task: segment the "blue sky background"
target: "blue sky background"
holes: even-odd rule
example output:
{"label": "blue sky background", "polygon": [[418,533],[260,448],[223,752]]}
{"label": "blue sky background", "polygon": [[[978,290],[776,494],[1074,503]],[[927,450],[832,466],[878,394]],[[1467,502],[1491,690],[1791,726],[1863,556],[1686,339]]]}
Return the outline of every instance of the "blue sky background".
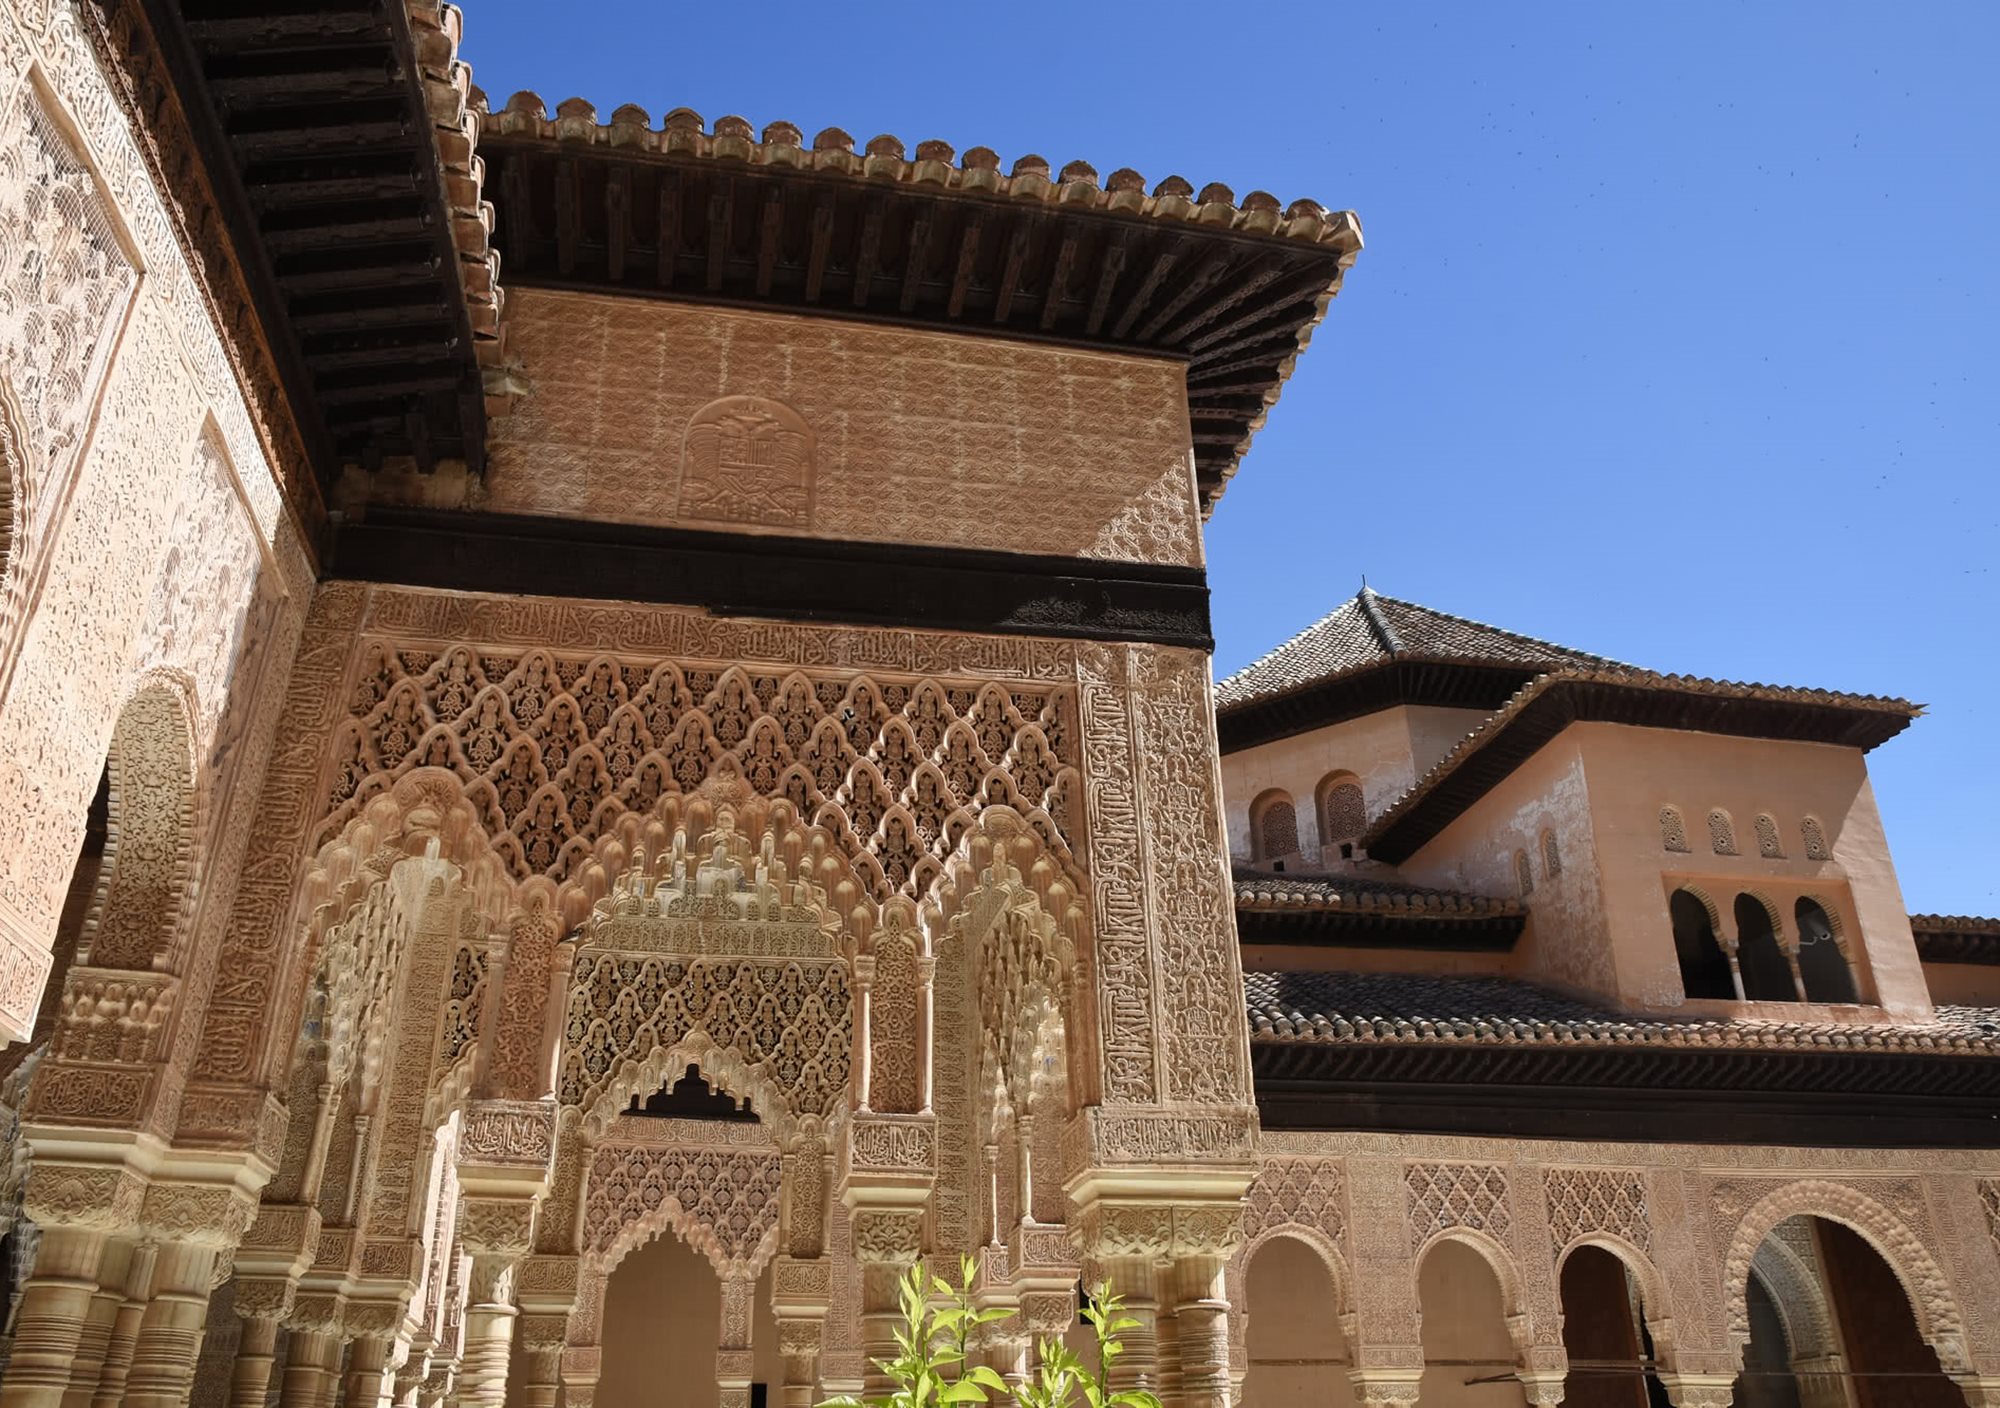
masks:
{"label": "blue sky background", "polygon": [[1235,669],[1351,595],[1364,571],[1376,589],[1663,670],[1909,696],[1932,712],[1870,759],[1906,896],[1912,909],[2000,914],[2000,566],[2000,82],[2000,4],[1307,4],[701,5],[467,0],[465,55],[497,105],[514,89],[641,106],[827,126],[1044,156],[1268,191],[1359,211],[1368,246],[1213,519],[1209,538],[1220,673]]}

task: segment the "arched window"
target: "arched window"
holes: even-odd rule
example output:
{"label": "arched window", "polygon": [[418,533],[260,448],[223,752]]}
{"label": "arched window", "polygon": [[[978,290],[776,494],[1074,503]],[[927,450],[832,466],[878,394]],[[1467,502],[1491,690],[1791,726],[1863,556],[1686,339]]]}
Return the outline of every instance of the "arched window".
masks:
{"label": "arched window", "polygon": [[1799,934],[1798,967],[1809,1002],[1856,1003],[1860,998],[1852,967],[1840,947],[1833,918],[1818,902],[1807,896],[1796,901],[1795,914]]}
{"label": "arched window", "polygon": [[1736,993],[1728,957],[1721,948],[1708,904],[1699,896],[1686,889],[1678,889],[1670,897],[1670,911],[1676,951],[1685,997],[1733,999]]}
{"label": "arched window", "polygon": [[1261,862],[1280,860],[1299,852],[1296,811],[1290,796],[1282,791],[1273,791],[1262,797],[1253,809],[1252,821],[1254,858]]}
{"label": "arched window", "polygon": [[1532,867],[1527,851],[1518,848],[1514,854],[1514,862],[1517,882],[1520,893],[1524,897],[1533,893],[1535,882]]}
{"label": "arched window", "polygon": [[1802,835],[1805,855],[1808,860],[1828,860],[1830,856],[1827,840],[1822,823],[1815,817],[1808,815],[1802,820]]}
{"label": "arched window", "polygon": [[1545,878],[1553,879],[1562,873],[1559,845],[1553,830],[1545,828],[1541,833],[1540,842]]}
{"label": "arched window", "polygon": [[1746,999],[1754,1001],[1785,1002],[1798,1001],[1798,990],[1791,966],[1778,942],[1774,916],[1763,901],[1747,893],[1737,895],[1734,908],[1738,934],[1737,957]]}
{"label": "arched window", "polygon": [[1686,830],[1682,815],[1678,808],[1666,804],[1660,808],[1659,819],[1663,850],[1675,853],[1687,853],[1690,849]]}
{"label": "arched window", "polygon": [[1758,814],[1753,823],[1759,855],[1764,858],[1784,858],[1778,826],[1774,818],[1768,814]]}
{"label": "arched window", "polygon": [[1364,794],[1358,780],[1352,773],[1336,772],[1323,779],[1318,788],[1320,839],[1323,845],[1351,846],[1366,828],[1367,820]]}
{"label": "arched window", "polygon": [[1721,809],[1715,809],[1708,814],[1708,823],[1712,848],[1715,855],[1732,856],[1739,854],[1732,820],[1727,812]]}

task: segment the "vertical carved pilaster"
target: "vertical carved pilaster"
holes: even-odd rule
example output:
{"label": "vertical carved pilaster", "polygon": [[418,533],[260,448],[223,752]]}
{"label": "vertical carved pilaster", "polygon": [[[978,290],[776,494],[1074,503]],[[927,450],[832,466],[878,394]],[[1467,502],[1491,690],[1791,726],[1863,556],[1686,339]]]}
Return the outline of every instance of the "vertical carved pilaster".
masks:
{"label": "vertical carved pilaster", "polygon": [[859,1208],[852,1214],[852,1249],[862,1271],[861,1335],[868,1366],[864,1378],[864,1397],[886,1395],[894,1387],[876,1364],[896,1356],[896,1335],[900,1325],[898,1286],[903,1275],[921,1254],[922,1212],[912,1208]]}
{"label": "vertical carved pilaster", "polygon": [[717,1340],[716,1371],[720,1408],[749,1408],[754,1367],[752,1344],[753,1315],[756,1283],[753,1279],[733,1277],[723,1280]]}

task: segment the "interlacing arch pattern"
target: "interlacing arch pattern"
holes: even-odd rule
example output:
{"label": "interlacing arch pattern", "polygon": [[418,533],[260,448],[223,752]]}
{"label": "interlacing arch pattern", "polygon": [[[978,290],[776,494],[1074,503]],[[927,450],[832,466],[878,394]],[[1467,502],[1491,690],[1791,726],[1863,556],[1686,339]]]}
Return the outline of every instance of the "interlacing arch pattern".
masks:
{"label": "interlacing arch pattern", "polygon": [[832,880],[840,867],[830,833],[800,825],[789,801],[766,802],[718,787],[683,807],[678,799],[662,799],[660,830],[672,829],[654,849],[641,843],[607,895],[595,904],[573,960],[557,1089],[561,1104],[578,1109],[591,1130],[606,1128],[632,1094],[645,1094],[676,1070],[659,1053],[690,1050],[713,1078],[717,1059],[737,1067],[774,1101],[759,1113],[788,1127],[802,1117],[830,1119],[846,1101],[853,1050],[848,930],[834,901],[854,899],[852,881],[835,883],[836,897],[814,877]]}
{"label": "interlacing arch pattern", "polygon": [[628,1253],[669,1229],[708,1260],[722,1279],[755,1279],[777,1249],[782,1161],[775,1146],[717,1147],[681,1144],[628,1144],[612,1138],[592,1150],[582,1248],[595,1273],[608,1275]]}
{"label": "interlacing arch pattern", "polygon": [[693,792],[724,768],[739,775],[754,795],[788,799],[797,813],[831,834],[875,900],[924,894],[979,807],[1000,803],[1021,812],[1051,845],[1066,852],[1077,831],[1080,792],[1076,703],[1072,689],[860,676],[838,678],[532,651],[516,658],[457,646],[441,655],[376,646],[334,742],[338,765],[330,800],[335,827],[374,794],[416,768],[436,767],[455,774],[512,874],[567,880],[622,814],[649,813],[663,796]]}
{"label": "interlacing arch pattern", "polygon": [[1913,1231],[1882,1204],[1851,1186],[1824,1180],[1803,1180],[1777,1189],[1758,1200],[1744,1214],[1730,1242],[1724,1265],[1728,1326],[1733,1340],[1740,1346],[1748,1343],[1747,1280],[1759,1249],[1781,1222],[1798,1215],[1818,1216],[1847,1225],[1869,1242],[1895,1273],[1911,1303],[1921,1336],[1936,1349],[1946,1372],[1960,1372],[1968,1366],[1963,1319],[1940,1265]]}

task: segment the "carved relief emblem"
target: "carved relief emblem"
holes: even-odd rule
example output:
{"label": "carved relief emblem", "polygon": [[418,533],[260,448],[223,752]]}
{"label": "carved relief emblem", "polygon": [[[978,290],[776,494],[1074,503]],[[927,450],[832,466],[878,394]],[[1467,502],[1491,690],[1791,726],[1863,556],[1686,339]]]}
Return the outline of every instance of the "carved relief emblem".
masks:
{"label": "carved relief emblem", "polygon": [[692,415],[685,435],[677,512],[681,519],[703,519],[797,531],[809,528],[813,500],[814,436],[806,421],[792,408],[769,398],[744,395],[719,398]]}

